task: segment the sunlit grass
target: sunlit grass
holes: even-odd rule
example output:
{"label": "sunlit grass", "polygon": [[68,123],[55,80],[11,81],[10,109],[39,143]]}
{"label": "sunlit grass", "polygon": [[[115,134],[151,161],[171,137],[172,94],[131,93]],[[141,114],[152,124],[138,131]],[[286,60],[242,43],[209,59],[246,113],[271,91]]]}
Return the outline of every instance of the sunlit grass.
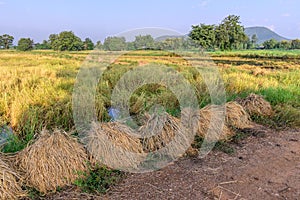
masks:
{"label": "sunlit grass", "polygon": [[[26,140],[44,127],[51,128],[57,127],[67,130],[71,129],[74,125],[72,113],[72,94],[75,80],[80,67],[85,59],[91,52],[87,51],[81,52],[57,52],[56,51],[41,51],[24,52],[12,51],[0,51],[0,126],[10,125],[20,138]],[[300,105],[300,51],[251,51],[223,52],[216,52],[210,53],[217,66],[224,81],[228,100],[232,100],[238,97],[243,97],[252,92],[263,95],[277,110],[277,118],[281,124],[291,124],[299,127],[299,120],[287,119],[288,115],[278,111],[279,107],[284,107],[294,117],[298,116]],[[124,73],[139,65],[156,64],[165,65],[173,68],[178,71],[194,86],[200,107],[207,105],[210,101],[209,93],[200,74],[178,55],[169,52],[155,51],[137,51],[135,52],[126,52],[111,65],[104,73],[100,81],[96,98],[96,106],[98,118],[102,120],[109,120],[106,109],[111,106],[110,98],[112,90]],[[168,112],[174,115],[180,113],[178,101],[174,95],[167,88],[157,85],[150,85],[141,88],[134,93],[130,99],[131,113],[136,114],[141,111],[146,111],[156,104],[162,104]],[[110,54],[105,52],[101,53]]]}

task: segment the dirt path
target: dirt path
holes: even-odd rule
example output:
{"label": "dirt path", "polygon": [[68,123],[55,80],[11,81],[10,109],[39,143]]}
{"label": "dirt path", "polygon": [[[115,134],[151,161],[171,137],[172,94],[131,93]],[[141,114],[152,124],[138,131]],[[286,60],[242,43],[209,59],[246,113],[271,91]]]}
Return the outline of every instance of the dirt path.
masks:
{"label": "dirt path", "polygon": [[266,200],[270,199],[300,199],[300,130],[294,130],[277,132],[270,130],[265,130],[265,137],[258,137],[252,136],[235,145],[236,153],[230,155],[217,151],[211,152],[208,156],[203,159],[197,159],[185,158],[178,161],[161,170],[152,173],[136,174],[130,175],[120,183],[111,189],[109,193],[104,197],[98,197],[102,199],[188,199],[262,199]]}
{"label": "dirt path", "polygon": [[236,152],[233,156],[220,152],[213,152],[208,156],[203,159],[183,159],[159,171],[143,174],[133,174],[111,190],[108,197],[112,199],[215,199],[300,199],[300,131],[294,131],[276,132],[271,130],[267,130],[264,138],[251,136],[236,146]]}

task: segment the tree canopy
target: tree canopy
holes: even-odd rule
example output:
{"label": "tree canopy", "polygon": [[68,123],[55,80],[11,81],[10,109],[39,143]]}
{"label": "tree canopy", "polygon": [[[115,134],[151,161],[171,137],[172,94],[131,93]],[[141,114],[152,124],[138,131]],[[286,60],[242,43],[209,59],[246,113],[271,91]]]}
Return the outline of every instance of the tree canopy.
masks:
{"label": "tree canopy", "polygon": [[84,44],[79,37],[75,35],[72,31],[64,31],[58,34],[51,34],[49,37],[50,45],[52,49],[62,51],[79,51],[84,49]]}
{"label": "tree canopy", "polygon": [[10,46],[12,46],[14,38],[14,37],[7,34],[3,34],[5,35],[0,36],[0,48],[9,49]]}
{"label": "tree canopy", "polygon": [[29,38],[21,38],[18,42],[18,44],[17,49],[21,51],[28,51],[33,49],[33,40]]}

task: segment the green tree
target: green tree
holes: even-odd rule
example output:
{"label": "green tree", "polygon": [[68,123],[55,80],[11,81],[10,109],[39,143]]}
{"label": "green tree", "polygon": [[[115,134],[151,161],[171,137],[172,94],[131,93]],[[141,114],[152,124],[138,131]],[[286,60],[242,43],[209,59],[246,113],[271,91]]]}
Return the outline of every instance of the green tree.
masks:
{"label": "green tree", "polygon": [[33,40],[29,38],[21,38],[18,42],[18,44],[17,49],[21,51],[28,51],[33,49]]}
{"label": "green tree", "polygon": [[87,50],[93,50],[95,46],[91,39],[90,38],[86,38],[83,43],[84,45],[84,49]]}
{"label": "green tree", "polygon": [[255,47],[258,41],[258,38],[256,34],[253,34],[251,37],[251,41],[252,47]]}
{"label": "green tree", "polygon": [[43,42],[42,43],[38,43],[34,45],[34,48],[37,49],[51,49],[51,45],[50,44],[47,40],[43,40]]}
{"label": "green tree", "polygon": [[7,34],[3,34],[5,35],[0,36],[0,48],[9,49],[10,46],[12,46],[14,38],[14,37]]}
{"label": "green tree", "polygon": [[199,25],[192,26],[192,30],[189,34],[189,37],[193,40],[203,48],[206,49],[215,47],[214,46],[216,37],[215,32],[215,27],[216,26],[212,25],[201,24]]}
{"label": "green tree", "polygon": [[99,50],[102,49],[103,49],[103,45],[101,41],[97,41],[95,47],[95,48]]}
{"label": "green tree", "polygon": [[121,51],[126,49],[126,41],[125,37],[110,37],[106,38],[103,44],[103,46],[104,50],[113,51]]}
{"label": "green tree", "polygon": [[294,49],[300,49],[300,40],[298,39],[294,39],[296,40],[292,40],[291,44],[291,48]]}
{"label": "green tree", "polygon": [[52,49],[62,51],[79,51],[84,49],[84,45],[80,38],[77,36],[71,31],[64,31],[58,34],[51,34],[49,37],[50,44]]}
{"label": "green tree", "polygon": [[274,49],[279,46],[277,45],[279,44],[277,40],[273,39],[272,39],[265,41],[263,44],[263,45],[265,48],[266,49]]}
{"label": "green tree", "polygon": [[229,50],[242,48],[243,44],[247,41],[248,38],[244,31],[244,27],[241,25],[240,18],[239,16],[231,15],[230,15],[226,17],[216,29],[216,36],[217,46],[223,50]]}
{"label": "green tree", "polygon": [[135,39],[134,43],[135,49],[141,49],[154,48],[154,44],[155,42],[152,36],[150,35],[143,35],[145,36],[140,35],[138,36],[136,36]]}
{"label": "green tree", "polygon": [[287,50],[290,49],[291,49],[291,42],[286,40],[284,40],[278,43],[278,48]]}

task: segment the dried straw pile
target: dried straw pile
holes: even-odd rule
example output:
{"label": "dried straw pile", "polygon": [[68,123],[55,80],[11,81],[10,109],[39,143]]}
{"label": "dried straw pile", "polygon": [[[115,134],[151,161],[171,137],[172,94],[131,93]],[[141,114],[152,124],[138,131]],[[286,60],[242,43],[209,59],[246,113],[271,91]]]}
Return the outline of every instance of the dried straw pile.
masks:
{"label": "dried straw pile", "polygon": [[43,131],[41,135],[34,143],[23,150],[16,155],[16,164],[24,174],[26,184],[37,189],[42,193],[46,193],[50,191],[55,191],[57,187],[61,187],[72,183],[78,177],[77,172],[86,170],[86,164],[88,157],[83,146],[80,145],[76,140],[71,138],[64,132],[57,130],[50,134],[48,131]]}
{"label": "dried straw pile", "polygon": [[252,116],[254,115],[263,116],[271,116],[275,113],[274,112],[269,102],[266,101],[262,96],[251,93],[249,96],[244,99],[238,99],[237,102],[241,105],[242,105],[245,110]]}
{"label": "dried straw pile", "polygon": [[247,113],[241,105],[236,102],[229,102],[225,104],[226,108],[226,124],[233,128],[241,129],[250,128],[252,127],[252,123],[251,123],[249,114]]}
{"label": "dried straw pile", "polygon": [[174,137],[176,133],[179,129],[180,120],[166,113],[164,113],[160,115],[155,114],[151,115],[147,115],[147,119],[145,124],[144,125],[140,127],[139,131],[140,135],[144,138],[141,139],[143,146],[143,150],[148,153],[149,152],[153,152],[162,148],[166,146]]}
{"label": "dried straw pile", "polygon": [[26,196],[26,192],[21,188],[22,184],[22,180],[18,174],[12,170],[12,169],[5,161],[5,159],[3,155],[0,155],[0,199],[18,199]]}
{"label": "dried straw pile", "polygon": [[92,154],[94,158],[109,167],[117,169],[124,169],[133,168],[137,167],[144,158],[143,149],[142,145],[132,129],[127,126],[117,122],[111,122],[107,123],[92,123],[91,129],[87,134],[83,141],[86,146],[87,150]]}
{"label": "dried straw pile", "polygon": [[[225,114],[221,107],[217,105],[208,105],[200,110],[200,119],[199,119],[197,135],[201,137],[209,137],[206,139],[210,140],[214,140],[218,139],[222,140],[226,140],[234,135],[234,132],[224,123],[224,119],[221,119],[223,118],[218,116],[222,116]],[[211,130],[207,136],[209,128]]]}

